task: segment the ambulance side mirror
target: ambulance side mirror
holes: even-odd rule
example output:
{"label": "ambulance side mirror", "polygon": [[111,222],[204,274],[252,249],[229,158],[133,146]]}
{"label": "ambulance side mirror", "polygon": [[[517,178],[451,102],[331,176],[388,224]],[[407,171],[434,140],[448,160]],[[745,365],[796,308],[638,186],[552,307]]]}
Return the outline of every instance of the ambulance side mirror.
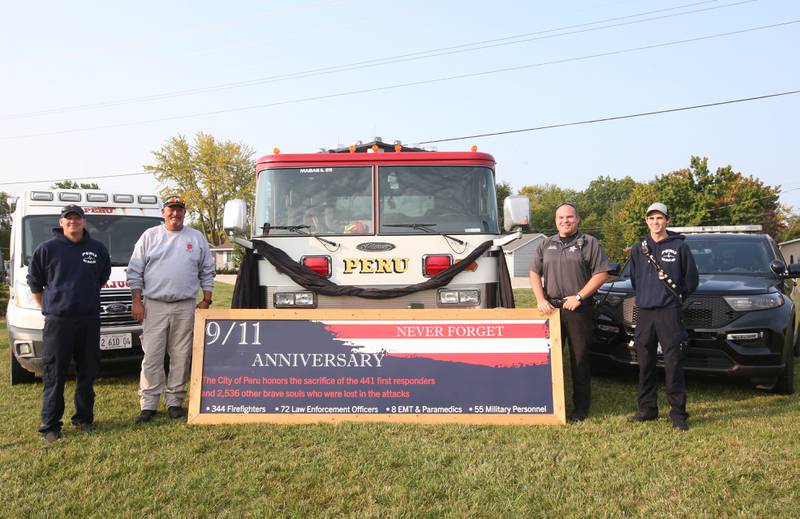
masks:
{"label": "ambulance side mirror", "polygon": [[223,217],[223,228],[228,235],[237,235],[241,236],[246,234],[247,218],[247,210],[246,201],[239,199],[226,201],[224,208]]}
{"label": "ambulance side mirror", "polygon": [[513,195],[505,198],[503,206],[504,226],[505,231],[511,231],[517,228],[527,228],[530,224],[530,201],[527,196],[517,195]]}

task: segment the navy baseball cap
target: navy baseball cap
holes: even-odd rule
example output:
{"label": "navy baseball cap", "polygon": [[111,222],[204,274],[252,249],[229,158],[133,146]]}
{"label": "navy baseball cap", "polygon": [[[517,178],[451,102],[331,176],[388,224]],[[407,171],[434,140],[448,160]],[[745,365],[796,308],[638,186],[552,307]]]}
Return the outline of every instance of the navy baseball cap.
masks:
{"label": "navy baseball cap", "polygon": [[63,218],[70,214],[77,214],[81,218],[85,218],[85,214],[83,209],[79,206],[75,205],[68,205],[63,207],[60,214],[60,217]]}

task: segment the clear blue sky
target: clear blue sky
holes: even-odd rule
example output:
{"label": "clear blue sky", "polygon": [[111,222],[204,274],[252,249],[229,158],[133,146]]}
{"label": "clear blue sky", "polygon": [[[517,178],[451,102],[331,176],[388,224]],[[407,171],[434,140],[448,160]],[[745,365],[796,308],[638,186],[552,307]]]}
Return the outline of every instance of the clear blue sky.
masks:
{"label": "clear blue sky", "polygon": [[[800,89],[800,23],[699,41],[587,59],[576,58],[800,20],[800,2],[792,0],[722,1],[589,0],[583,1],[408,1],[400,4],[339,0],[288,2],[14,2],[4,4],[0,48],[0,182],[29,181],[24,185],[0,184],[0,190],[12,192],[49,185],[52,179],[139,172],[152,161],[152,152],[177,133],[189,136],[201,131],[250,145],[259,157],[277,146],[284,152],[306,152],[378,136],[407,143],[665,109]],[[600,174],[641,180],[687,166],[691,154],[708,156],[712,167],[727,165],[783,188],[782,202],[800,210],[798,126],[800,94],[753,102],[612,122],[437,144],[439,150],[467,150],[473,144],[496,157],[498,179],[518,187],[544,182],[581,190]],[[535,40],[463,52],[271,82],[255,80],[493,40],[505,43],[524,33]],[[477,76],[315,100],[304,99],[557,61],[565,62]],[[105,189],[151,191],[159,188],[151,176],[96,180]],[[255,83],[210,91],[209,86]],[[701,9],[706,11],[645,21]]]}

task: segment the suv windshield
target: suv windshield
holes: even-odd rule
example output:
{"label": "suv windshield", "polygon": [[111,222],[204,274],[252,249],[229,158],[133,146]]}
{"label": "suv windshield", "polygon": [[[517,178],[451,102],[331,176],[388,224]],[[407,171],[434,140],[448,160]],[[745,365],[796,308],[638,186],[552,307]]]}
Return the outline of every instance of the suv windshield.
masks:
{"label": "suv windshield", "polygon": [[299,233],[326,234],[366,234],[374,231],[373,216],[372,167],[308,167],[264,170],[259,174],[256,205],[258,212],[255,216],[256,234],[261,234],[266,223],[270,226],[269,235],[295,235]]}
{"label": "suv windshield", "polygon": [[473,166],[384,166],[379,169],[378,177],[380,234],[423,234],[431,232],[457,234],[479,233],[488,234],[498,234],[497,207],[493,174],[489,168]]}
{"label": "suv windshield", "polygon": [[686,242],[690,248],[700,274],[721,274],[730,273],[771,274],[769,265],[773,257],[768,241],[764,239],[755,239],[751,236],[731,236],[687,235]]}
{"label": "suv windshield", "polygon": [[[88,214],[86,228],[91,237],[103,243],[108,250],[111,258],[112,266],[127,266],[136,242],[146,229],[161,224],[163,219],[155,217],[139,217],[120,215],[102,215]],[[42,242],[52,237],[52,229],[58,226],[59,215],[37,215],[24,218],[23,223],[23,264],[27,266],[35,248]]]}

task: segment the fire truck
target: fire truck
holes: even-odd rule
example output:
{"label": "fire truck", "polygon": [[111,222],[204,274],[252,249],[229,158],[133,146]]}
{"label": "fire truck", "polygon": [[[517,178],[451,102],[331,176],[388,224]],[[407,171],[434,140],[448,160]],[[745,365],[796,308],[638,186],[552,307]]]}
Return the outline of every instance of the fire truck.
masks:
{"label": "fire truck", "polygon": [[125,271],[135,244],[143,231],[162,222],[159,199],[153,194],[112,193],[90,190],[67,189],[63,190],[43,190],[26,192],[16,200],[12,218],[9,279],[10,295],[6,314],[10,346],[10,374],[11,384],[34,382],[36,374],[41,374],[42,336],[44,321],[40,306],[35,301],[26,280],[29,261],[37,245],[50,238],[52,229],[58,226],[61,207],[71,204],[81,205],[86,215],[86,228],[90,235],[104,244],[110,253],[112,268],[110,279],[101,291],[101,363],[106,365],[140,361],[143,354],[140,342],[141,326],[131,315],[132,295],[127,283]]}
{"label": "fire truck", "polygon": [[513,305],[510,284],[501,247],[521,236],[521,228],[529,224],[530,209],[527,197],[513,195],[504,201],[504,224],[511,234],[501,235],[495,189],[495,160],[491,155],[479,152],[439,152],[375,139],[370,142],[305,154],[281,154],[279,150],[258,160],[254,211],[249,219],[244,201],[236,200],[226,203],[223,225],[230,234],[248,234],[250,239],[234,239],[249,251],[235,292],[257,287],[245,308],[491,308]]}

